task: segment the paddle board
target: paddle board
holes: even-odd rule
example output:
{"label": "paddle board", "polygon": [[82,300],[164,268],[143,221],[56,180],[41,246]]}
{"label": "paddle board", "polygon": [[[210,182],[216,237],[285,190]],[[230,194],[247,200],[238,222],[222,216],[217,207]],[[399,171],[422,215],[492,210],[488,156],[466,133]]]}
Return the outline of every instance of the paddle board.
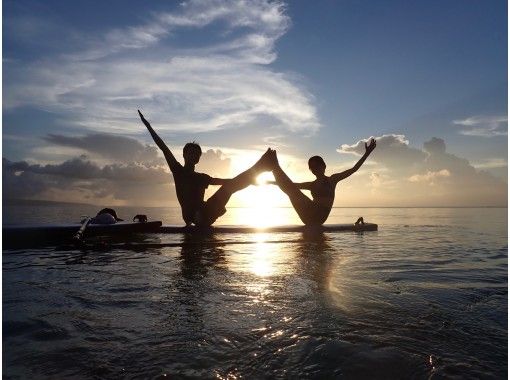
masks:
{"label": "paddle board", "polygon": [[[232,225],[221,225],[203,228],[194,226],[188,227],[180,225],[162,225],[161,221],[142,222],[119,222],[111,225],[89,224],[84,233],[84,238],[103,236],[113,237],[117,240],[124,239],[128,243],[130,235],[137,233],[176,234],[232,234],[255,233],[315,232],[340,232],[351,231],[356,232],[377,231],[378,225],[373,223],[357,224],[331,224],[319,226],[289,225],[282,226],[260,227]],[[66,243],[72,240],[75,234],[80,228],[82,224],[69,224],[65,225],[28,225],[18,226],[12,225],[3,227],[3,247],[20,246],[36,246],[45,243]]]}

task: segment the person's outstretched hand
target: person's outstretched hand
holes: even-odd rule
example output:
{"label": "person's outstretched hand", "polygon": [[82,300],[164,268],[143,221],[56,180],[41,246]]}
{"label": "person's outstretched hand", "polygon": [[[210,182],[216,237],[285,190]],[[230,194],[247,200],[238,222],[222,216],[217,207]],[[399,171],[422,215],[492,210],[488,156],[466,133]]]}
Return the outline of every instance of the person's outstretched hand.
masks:
{"label": "person's outstretched hand", "polygon": [[375,139],[371,139],[370,143],[367,145],[366,141],[365,143],[366,153],[368,155],[375,149],[376,145],[376,141]]}
{"label": "person's outstretched hand", "polygon": [[140,117],[143,123],[147,126],[148,124],[147,120],[145,119],[143,115],[140,111],[141,110],[137,110]]}

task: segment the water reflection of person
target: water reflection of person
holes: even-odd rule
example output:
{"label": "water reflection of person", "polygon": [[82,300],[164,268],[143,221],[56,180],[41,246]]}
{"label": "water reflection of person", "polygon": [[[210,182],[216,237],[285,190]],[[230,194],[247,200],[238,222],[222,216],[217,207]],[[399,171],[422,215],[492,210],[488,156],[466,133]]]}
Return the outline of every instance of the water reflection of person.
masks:
{"label": "water reflection of person", "polygon": [[302,240],[298,244],[297,250],[299,253],[299,257],[301,262],[298,266],[298,271],[301,271],[308,278],[316,283],[319,291],[328,289],[331,276],[334,250],[329,241],[329,237],[323,232],[311,229],[309,230],[305,230],[302,234]]}
{"label": "water reflection of person", "polygon": [[[185,234],[181,242],[180,255],[178,259],[179,271],[176,276],[171,276],[167,304],[173,305],[167,318],[164,323],[168,331],[172,331],[173,335],[182,339],[187,348],[185,358],[199,356],[200,344],[207,340],[211,339],[210,327],[212,318],[208,315],[210,311],[210,303],[209,296],[215,293],[214,288],[222,285],[215,282],[214,275],[211,276],[210,270],[216,271],[220,269],[225,261],[225,254],[220,242],[213,234]],[[179,323],[175,324],[177,319]]]}
{"label": "water reflection of person", "polygon": [[198,280],[202,279],[206,276],[209,269],[220,266],[226,262],[224,249],[221,245],[221,241],[213,234],[194,233],[184,234],[181,250],[181,272],[184,279],[191,280]]}

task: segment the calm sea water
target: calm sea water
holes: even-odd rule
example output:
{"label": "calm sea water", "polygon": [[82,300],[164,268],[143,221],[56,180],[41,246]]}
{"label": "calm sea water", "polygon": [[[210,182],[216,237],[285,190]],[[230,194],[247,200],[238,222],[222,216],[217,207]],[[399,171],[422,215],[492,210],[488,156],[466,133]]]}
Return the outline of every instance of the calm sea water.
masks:
{"label": "calm sea water", "polygon": [[[348,379],[503,378],[507,377],[507,209],[334,209],[328,223],[350,223],[360,216],[379,225],[379,232],[306,234],[299,233],[219,234],[199,238],[180,235],[138,236],[137,242],[176,243],[171,247],[129,250],[116,249],[59,251],[54,248],[3,251],[3,374],[4,378],[221,378],[344,378]],[[95,215],[96,208],[73,206],[16,207],[3,207],[4,223],[46,223],[78,220],[81,214]],[[292,209],[279,209],[268,215],[244,209],[231,209],[219,224],[237,224],[247,219],[276,224],[297,221]],[[150,219],[163,219],[167,224],[180,222],[178,209],[138,209],[118,208],[119,214],[127,219],[138,213],[148,214]]]}

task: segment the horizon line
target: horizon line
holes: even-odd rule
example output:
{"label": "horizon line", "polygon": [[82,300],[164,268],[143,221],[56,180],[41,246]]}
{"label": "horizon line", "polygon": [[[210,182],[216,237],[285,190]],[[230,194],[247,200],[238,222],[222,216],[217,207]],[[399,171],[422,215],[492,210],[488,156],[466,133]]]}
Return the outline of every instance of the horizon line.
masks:
{"label": "horizon line", "polygon": [[[74,205],[79,205],[99,207],[106,205],[113,207],[133,207],[156,208],[182,208],[178,205],[172,206],[168,205],[160,206],[136,205],[122,205],[100,204],[73,202],[57,201],[37,199],[2,199],[2,206],[20,206],[20,203],[26,203],[37,202],[49,204]],[[487,205],[467,206],[403,206],[393,205],[391,206],[333,206],[332,209],[340,209],[361,208],[365,209],[376,208],[407,208],[411,209],[416,208],[508,208],[508,205],[503,205],[491,206]],[[227,206],[228,209],[246,209],[251,207],[241,206]],[[293,206],[274,206],[279,209],[286,208],[293,209]]]}

